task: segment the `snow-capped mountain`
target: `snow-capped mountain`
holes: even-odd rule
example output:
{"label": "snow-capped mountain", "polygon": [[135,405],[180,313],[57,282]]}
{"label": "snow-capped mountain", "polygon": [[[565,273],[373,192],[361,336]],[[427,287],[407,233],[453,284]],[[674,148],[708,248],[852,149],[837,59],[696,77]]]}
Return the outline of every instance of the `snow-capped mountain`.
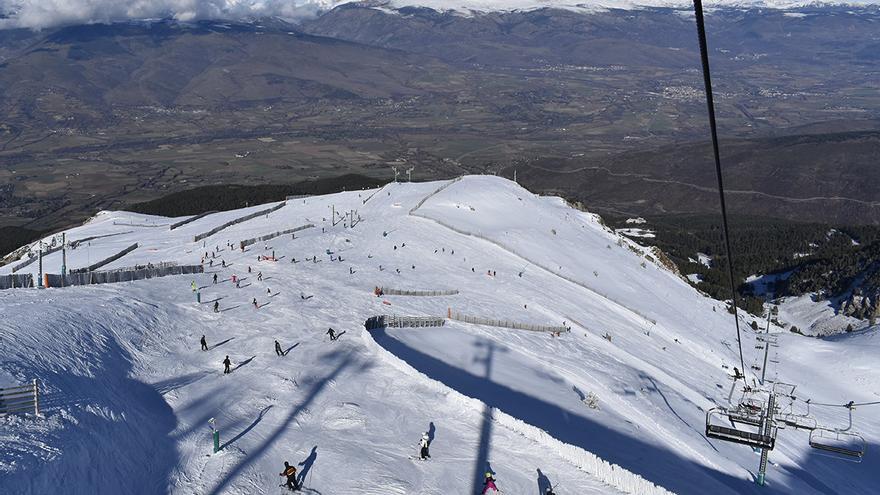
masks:
{"label": "snow-capped mountain", "polygon": [[[647,8],[671,8],[692,9],[692,3],[680,0],[590,0],[586,1],[568,0],[368,0],[364,1],[330,0],[261,1],[255,0],[152,0],[136,2],[119,2],[115,0],[69,0],[62,2],[48,2],[41,0],[1,0],[0,5],[0,28],[23,28],[40,29],[62,25],[106,23],[130,20],[175,19],[179,21],[210,20],[244,21],[275,16],[290,21],[313,17],[341,5],[352,4],[370,5],[374,8],[392,12],[411,7],[429,8],[441,12],[454,12],[462,15],[495,12],[528,11],[547,8],[571,10],[586,13],[616,9],[627,10]],[[877,0],[846,0],[822,2],[799,0],[721,0],[706,3],[705,8],[746,8],[793,9],[804,7],[841,6],[868,6],[877,4]]]}
{"label": "snow-capped mountain", "polygon": [[[0,388],[39,380],[44,414],[0,417],[0,493],[278,493],[283,460],[298,467],[311,494],[461,494],[478,492],[484,473],[491,470],[505,494],[537,493],[551,483],[558,495],[613,493],[871,493],[877,482],[880,415],[867,406],[856,411],[852,428],[866,438],[869,452],[861,465],[828,459],[808,446],[808,433],[792,429],[780,431],[764,488],[753,483],[759,457],[748,447],[705,438],[705,412],[743,399],[730,376],[739,362],[733,321],[724,304],[699,294],[652,251],[639,247],[604,227],[597,216],[573,209],[559,198],[536,196],[510,181],[490,176],[466,176],[459,180],[422,183],[392,183],[378,189],[302,198],[199,217],[173,219],[122,212],[104,212],[64,234],[77,247],[43,256],[43,273],[59,273],[66,254],[67,270],[82,269],[137,246],[98,270],[148,265],[204,265],[204,273],[87,286],[0,290]],[[818,403],[870,402],[880,397],[876,333],[860,333],[825,341],[786,333],[775,327],[779,345],[770,354],[766,378],[797,385],[791,413],[801,412],[805,398]],[[444,322],[438,327],[365,329],[365,320],[378,315],[428,317]],[[762,362],[750,317],[743,317],[743,345],[750,384]],[[828,428],[846,427],[846,409],[813,406],[811,413]],[[467,323],[461,315],[513,322],[533,330]],[[432,437],[430,462],[415,460],[423,432]],[[304,229],[241,247],[241,242],[296,228]],[[220,432],[220,452],[213,453],[209,419]],[[558,335],[534,330],[539,326],[571,328]],[[39,274],[38,260],[16,272]],[[233,362],[231,375],[222,372],[226,355]],[[398,291],[427,291],[421,295],[394,295]],[[16,263],[0,268],[0,275],[9,274]],[[275,340],[287,354],[275,353]],[[202,335],[209,350],[199,350]]]}

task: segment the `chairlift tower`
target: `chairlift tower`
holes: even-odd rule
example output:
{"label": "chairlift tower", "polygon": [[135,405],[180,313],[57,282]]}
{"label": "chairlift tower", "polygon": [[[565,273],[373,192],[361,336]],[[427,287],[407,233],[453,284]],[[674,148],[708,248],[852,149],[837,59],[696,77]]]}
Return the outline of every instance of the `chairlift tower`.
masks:
{"label": "chairlift tower", "polygon": [[[772,391],[769,395],[767,408],[764,422],[762,430],[762,434],[769,435],[774,427],[775,401],[775,395]],[[769,450],[766,447],[761,449],[761,454],[757,479],[757,484],[761,486],[765,486],[765,478],[769,454]]]}
{"label": "chairlift tower", "polygon": [[410,167],[410,168],[406,170],[408,181],[409,182],[411,182],[411,174],[414,169],[414,167]]}
{"label": "chairlift tower", "polygon": [[397,167],[393,166],[391,167],[394,173],[394,182],[396,183],[398,182],[397,178],[398,179],[399,172]]}

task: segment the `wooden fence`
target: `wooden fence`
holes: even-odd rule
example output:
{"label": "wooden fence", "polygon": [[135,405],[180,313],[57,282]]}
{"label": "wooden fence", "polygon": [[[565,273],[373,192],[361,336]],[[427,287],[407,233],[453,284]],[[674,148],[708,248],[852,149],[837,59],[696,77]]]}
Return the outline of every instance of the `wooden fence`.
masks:
{"label": "wooden fence", "polygon": [[459,290],[407,290],[382,287],[374,287],[374,294],[379,295],[389,295],[412,296],[426,296],[431,297],[455,295],[459,294]]}
{"label": "wooden fence", "polygon": [[242,249],[250,245],[260,242],[265,241],[284,235],[293,233],[310,228],[314,228],[316,226],[313,224],[306,224],[298,227],[281,231],[268,234],[258,237],[240,241],[240,246]]}
{"label": "wooden fence", "polygon": [[216,211],[208,211],[188,218],[171,224],[168,230],[173,230],[191,222],[195,221],[204,217],[211,214],[216,213]]}
{"label": "wooden fence", "polygon": [[[38,253],[27,257],[29,258],[13,266],[11,271],[14,273],[31,264],[39,259],[40,255]],[[61,245],[48,249],[42,252],[42,256],[47,256],[51,254],[61,250],[62,246]]]}
{"label": "wooden fence", "polygon": [[70,273],[65,276],[58,274],[44,274],[45,282],[48,287],[59,287],[123,282],[177,275],[203,273],[205,268],[201,265],[184,265],[182,266],[145,267],[143,268],[88,272],[84,273]]}
{"label": "wooden fence", "polygon": [[441,317],[428,316],[426,317],[387,315],[379,315],[368,318],[365,322],[365,329],[370,330],[380,328],[402,328],[439,327],[445,325],[445,319]]}
{"label": "wooden fence", "polygon": [[0,275],[0,289],[23,288],[34,287],[34,276],[30,273],[25,274],[18,274]]}
{"label": "wooden fence", "polygon": [[225,223],[206,232],[194,236],[194,243],[217,233],[233,225],[244,222],[263,215],[267,215],[286,206],[286,202],[283,202],[271,208],[262,210],[240,217]]}
{"label": "wooden fence", "polygon": [[496,327],[516,329],[538,332],[557,333],[561,333],[570,331],[566,326],[559,326],[539,325],[502,320],[473,316],[464,315],[453,311],[449,308],[447,317],[452,320],[473,324],[483,325]]}
{"label": "wooden fence", "polygon": [[109,257],[88,266],[88,267],[71,270],[69,274],[75,274],[80,273],[91,272],[99,268],[119,259],[129,253],[133,251],[139,247],[138,243],[134,243],[121,251]]}
{"label": "wooden fence", "polygon": [[32,411],[39,416],[39,393],[38,382],[34,378],[32,384],[23,386],[15,387],[0,388],[0,414],[8,414],[23,413]]}
{"label": "wooden fence", "polygon": [[75,249],[79,245],[85,242],[90,242],[88,241],[99,239],[121,235],[128,234],[135,231],[128,231],[114,233],[101,235],[90,236],[85,238],[69,241],[68,244],[71,249]]}

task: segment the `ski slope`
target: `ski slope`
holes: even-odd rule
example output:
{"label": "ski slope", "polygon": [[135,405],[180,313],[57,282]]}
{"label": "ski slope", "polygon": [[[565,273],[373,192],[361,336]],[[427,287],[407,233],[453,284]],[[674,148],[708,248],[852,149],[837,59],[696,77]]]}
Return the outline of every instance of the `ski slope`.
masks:
{"label": "ski slope", "polygon": [[[84,267],[138,242],[139,248],[102,269],[166,262],[197,265],[207,250],[218,256],[204,274],[81,287],[0,291],[0,387],[41,380],[45,417],[0,417],[0,493],[122,493],[285,494],[279,486],[283,460],[299,467],[312,494],[478,494],[484,471],[492,470],[505,494],[534,494],[550,482],[558,494],[640,493],[623,469],[675,493],[872,493],[878,481],[878,408],[858,408],[854,426],[870,443],[862,465],[820,457],[808,447],[805,432],[781,430],[764,489],[753,484],[759,457],[747,447],[704,438],[705,411],[728,402],[730,368],[739,364],[732,318],[721,303],[702,296],[642,248],[603,227],[597,216],[571,209],[559,198],[537,196],[498,177],[468,176],[456,181],[386,185],[382,188],[292,200],[276,212],[232,226],[196,244],[193,236],[268,205],[209,215],[169,232],[167,224],[180,220],[108,211],[67,232],[68,241],[106,234],[67,252],[67,269]],[[797,395],[828,403],[880,400],[880,360],[876,335],[870,332],[823,340],[781,333],[768,377],[798,384]],[[363,322],[373,315],[445,316],[450,308],[463,314],[543,325],[569,325],[573,331],[560,336],[447,321],[444,327],[364,330]],[[235,251],[226,244],[309,223],[316,227]],[[415,290],[459,290],[458,295],[436,297],[374,296],[375,286]],[[413,461],[422,432],[433,435],[430,462]],[[756,361],[755,338],[743,317],[746,367]],[[846,424],[845,410],[813,410],[825,424]],[[330,222],[334,211],[358,210],[361,222]],[[44,271],[60,273],[61,252],[43,258]],[[208,419],[221,431],[221,451],[213,455]],[[592,455],[619,466],[613,480]],[[598,397],[598,409],[588,408],[581,399],[590,393]],[[234,372],[223,376],[221,361],[229,354]],[[272,343],[277,339],[289,354],[276,357]],[[334,342],[324,334],[329,327],[343,334]],[[201,304],[190,289],[193,279],[200,288]],[[278,262],[256,260],[274,251]],[[198,350],[202,334],[211,349]],[[36,262],[21,271],[37,272]]]}

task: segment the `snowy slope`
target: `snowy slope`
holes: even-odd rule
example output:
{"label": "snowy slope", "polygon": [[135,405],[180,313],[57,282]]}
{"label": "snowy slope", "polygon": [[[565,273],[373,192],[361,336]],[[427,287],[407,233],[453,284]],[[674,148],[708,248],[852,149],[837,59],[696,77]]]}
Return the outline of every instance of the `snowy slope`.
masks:
{"label": "snowy slope", "polygon": [[[62,481],[71,493],[277,493],[282,461],[305,462],[308,486],[323,494],[460,494],[476,492],[479,476],[490,467],[506,494],[535,493],[548,479],[560,494],[620,493],[629,485],[611,482],[589,459],[591,453],[677,493],[870,493],[878,483],[878,415],[866,407],[856,412],[856,426],[872,444],[861,466],[828,459],[812,454],[803,433],[785,430],[771,456],[770,485],[760,490],[750,481],[759,460],[749,448],[705,439],[702,432],[705,410],[726,402],[731,383],[723,366],[738,365],[733,324],[722,304],[702,296],[635,245],[603,227],[594,215],[570,209],[559,199],[536,196],[501,178],[472,176],[453,182],[388,185],[377,191],[350,192],[292,201],[276,212],[231,227],[197,244],[192,236],[266,206],[210,215],[169,232],[170,219],[107,211],[68,233],[68,240],[119,232],[68,252],[68,268],[84,266],[138,241],[140,247],[107,267],[163,262],[198,263],[201,255],[216,248],[229,268],[210,268],[196,278],[203,304],[197,304],[186,275],[89,287],[0,291],[0,387],[38,378],[47,390],[45,420],[26,416],[0,419],[0,493],[44,493]],[[798,395],[825,402],[868,401],[880,398],[876,335],[866,333],[827,341],[782,334],[772,375],[799,384]],[[439,328],[364,330],[364,319],[380,314],[444,316],[449,308],[470,315],[538,324],[573,326],[563,337],[453,322]],[[318,227],[251,246],[246,253],[230,251],[225,244],[308,223]],[[373,296],[374,285],[403,289],[458,289],[459,295],[438,297]],[[434,438],[431,462],[413,461],[419,436],[430,428]],[[330,224],[331,204],[337,212],[356,209],[363,220],[353,228]],[[212,455],[207,420],[214,417],[221,432],[222,452]],[[748,366],[757,358],[750,330],[743,336]],[[815,411],[825,422],[846,422],[838,410]],[[60,254],[44,258],[44,270],[60,271]],[[225,377],[220,362],[227,353],[238,368]],[[580,401],[589,392],[599,397],[599,409],[590,409]],[[324,334],[329,326],[345,334],[333,343]],[[274,339],[291,352],[283,358],[273,352]],[[204,334],[213,349],[199,352],[198,338]],[[274,249],[280,262],[256,261]],[[233,274],[244,279],[238,289],[228,280]],[[210,311],[214,299],[220,301],[220,314]]]}

